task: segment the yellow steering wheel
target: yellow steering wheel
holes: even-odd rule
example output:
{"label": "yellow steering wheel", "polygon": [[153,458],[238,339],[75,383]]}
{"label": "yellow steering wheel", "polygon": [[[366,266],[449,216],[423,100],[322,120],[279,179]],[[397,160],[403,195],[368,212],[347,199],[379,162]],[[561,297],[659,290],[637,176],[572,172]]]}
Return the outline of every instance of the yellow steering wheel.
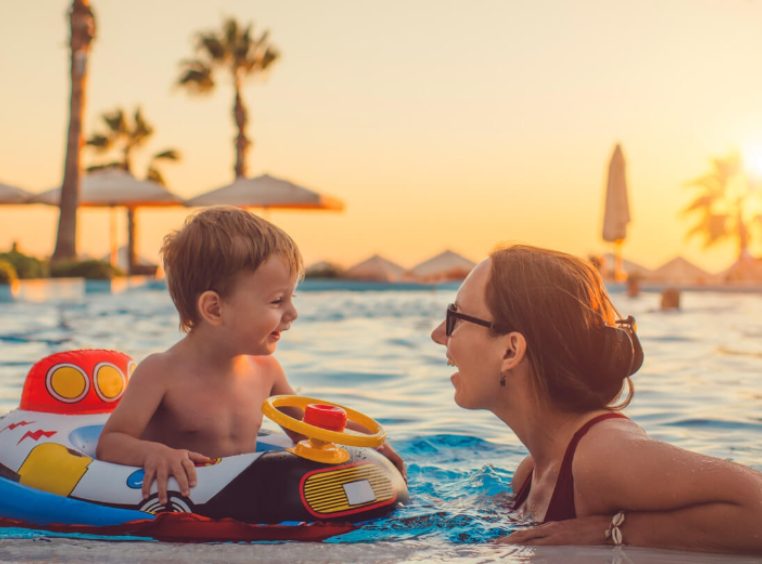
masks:
{"label": "yellow steering wheel", "polygon": [[[384,444],[386,434],[381,425],[369,416],[336,403],[298,395],[277,395],[267,398],[262,406],[263,414],[282,427],[308,437],[308,439],[300,442],[290,451],[301,457],[319,462],[336,464],[349,460],[350,454],[333,443],[349,446],[374,448]],[[369,434],[352,433],[342,430],[333,430],[303,421],[301,421],[284,413],[277,408],[284,407],[300,408],[306,412],[308,407],[324,408],[328,407],[340,409],[346,415],[346,420],[357,424],[368,430]]]}

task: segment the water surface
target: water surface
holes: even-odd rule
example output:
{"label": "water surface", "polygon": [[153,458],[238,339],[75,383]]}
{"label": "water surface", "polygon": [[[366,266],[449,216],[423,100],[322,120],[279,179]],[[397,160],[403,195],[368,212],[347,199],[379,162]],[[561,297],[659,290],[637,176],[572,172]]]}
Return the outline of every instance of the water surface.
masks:
{"label": "water surface", "polygon": [[[526,451],[513,434],[489,413],[463,410],[455,406],[443,349],[430,341],[429,332],[442,318],[446,304],[453,300],[456,287],[392,290],[376,286],[373,290],[330,289],[307,282],[296,298],[301,317],[280,342],[277,354],[297,392],[342,403],[378,418],[409,465],[411,503],[388,518],[368,523],[354,532],[321,544],[191,545],[130,541],[116,542],[52,538],[41,533],[9,529],[0,530],[0,560],[35,561],[50,559],[74,561],[281,561],[422,561],[459,559],[483,562],[502,558],[520,562],[726,562],[729,558],[667,551],[627,549],[623,552],[603,547],[538,549],[493,545],[492,540],[510,532],[515,526],[505,508],[512,472]],[[645,293],[635,300],[615,293],[615,302],[622,313],[636,315],[647,359],[635,379],[636,397],[626,413],[656,438],[709,455],[730,459],[762,471],[762,300],[757,294],[685,293],[681,313],[658,313],[658,294]],[[95,347],[120,349],[139,360],[154,351],[166,348],[180,338],[175,311],[165,290],[134,289],[118,295],[96,294],[75,300],[0,304],[0,415],[16,407],[25,373],[35,360],[58,350]]]}

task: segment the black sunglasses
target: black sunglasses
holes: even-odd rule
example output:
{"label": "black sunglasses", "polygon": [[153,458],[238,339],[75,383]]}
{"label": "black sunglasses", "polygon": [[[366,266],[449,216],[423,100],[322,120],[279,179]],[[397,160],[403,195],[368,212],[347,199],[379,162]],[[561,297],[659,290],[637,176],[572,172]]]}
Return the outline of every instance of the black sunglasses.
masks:
{"label": "black sunglasses", "polygon": [[459,312],[456,309],[455,304],[448,304],[446,312],[446,321],[445,323],[446,337],[450,337],[454,329],[457,320],[461,320],[476,324],[496,331],[500,333],[508,332],[507,328],[486,320]]}

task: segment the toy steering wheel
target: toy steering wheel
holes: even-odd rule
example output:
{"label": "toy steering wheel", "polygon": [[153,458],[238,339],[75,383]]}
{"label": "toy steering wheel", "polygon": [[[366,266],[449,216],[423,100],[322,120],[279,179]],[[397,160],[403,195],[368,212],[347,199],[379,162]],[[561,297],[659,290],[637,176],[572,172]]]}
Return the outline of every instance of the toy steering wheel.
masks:
{"label": "toy steering wheel", "polygon": [[[297,395],[277,395],[267,398],[262,407],[263,414],[282,427],[303,435],[316,442],[329,443],[336,443],[349,446],[374,448],[383,444],[387,435],[380,424],[370,417],[359,412],[335,403]],[[306,421],[300,421],[278,410],[277,407],[292,407],[304,409]],[[355,434],[343,430],[344,424],[348,420],[360,425],[368,430],[371,434]],[[331,413],[326,417],[320,412]],[[310,416],[310,412],[318,414]]]}

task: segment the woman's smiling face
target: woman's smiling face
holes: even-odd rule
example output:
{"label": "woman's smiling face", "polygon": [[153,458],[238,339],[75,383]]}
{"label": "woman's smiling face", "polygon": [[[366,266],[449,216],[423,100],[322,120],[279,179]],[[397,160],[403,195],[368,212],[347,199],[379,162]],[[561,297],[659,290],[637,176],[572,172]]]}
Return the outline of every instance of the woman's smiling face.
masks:
{"label": "woman's smiling face", "polygon": [[[504,354],[504,346],[503,339],[495,337],[488,328],[462,320],[457,320],[450,336],[445,335],[445,322],[440,323],[432,333],[432,339],[439,344],[446,346],[448,363],[459,369],[451,377],[455,392],[455,401],[459,406],[471,409],[490,408],[500,391],[500,371]],[[492,320],[493,317],[486,304],[485,294],[490,275],[491,263],[490,259],[486,259],[477,265],[463,282],[457,294],[455,304],[457,311],[485,320]]]}

